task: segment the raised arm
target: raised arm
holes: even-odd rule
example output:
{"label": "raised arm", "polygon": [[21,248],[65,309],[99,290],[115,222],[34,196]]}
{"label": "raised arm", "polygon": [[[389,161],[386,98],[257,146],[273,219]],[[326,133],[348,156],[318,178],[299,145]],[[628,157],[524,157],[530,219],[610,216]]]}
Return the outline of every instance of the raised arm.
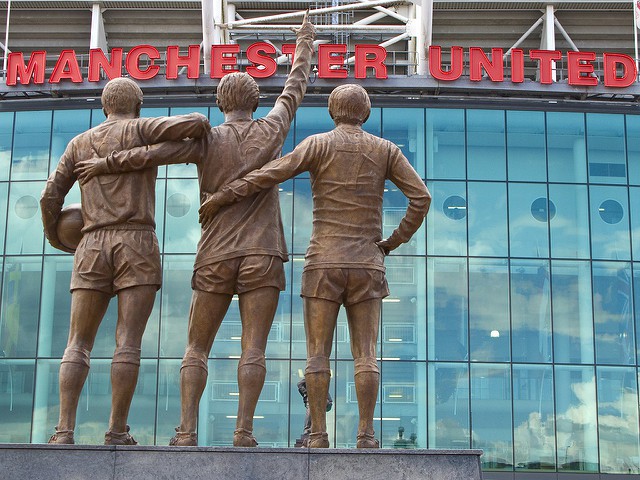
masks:
{"label": "raised arm", "polygon": [[409,240],[421,225],[429,209],[431,202],[431,195],[425,184],[396,145],[391,145],[390,159],[387,178],[395,184],[409,200],[407,210],[399,225],[388,238],[376,243],[383,249],[386,254]]}

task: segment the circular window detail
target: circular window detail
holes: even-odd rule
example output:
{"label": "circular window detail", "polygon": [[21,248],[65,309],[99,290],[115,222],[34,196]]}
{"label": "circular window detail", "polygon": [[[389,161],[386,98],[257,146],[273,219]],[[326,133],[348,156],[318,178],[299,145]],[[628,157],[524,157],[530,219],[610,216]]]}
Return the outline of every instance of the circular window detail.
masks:
{"label": "circular window detail", "polygon": [[605,223],[612,224],[616,224],[620,222],[623,218],[624,212],[623,208],[620,203],[611,199],[606,200],[599,206],[598,211],[600,216]]}
{"label": "circular window detail", "polygon": [[29,195],[25,195],[18,199],[15,205],[15,212],[18,217],[24,219],[28,219],[33,217],[37,213],[38,209],[38,201],[34,197]]}
{"label": "circular window detail", "polygon": [[185,216],[189,212],[191,207],[191,203],[188,197],[181,193],[176,193],[167,198],[167,213],[173,217],[181,217]]}
{"label": "circular window detail", "polygon": [[540,197],[533,201],[531,205],[531,213],[534,218],[538,221],[542,222],[546,222],[554,218],[556,213],[556,208],[554,203],[546,198]]}
{"label": "circular window detail", "polygon": [[462,219],[466,217],[467,209],[466,199],[456,195],[454,195],[445,199],[443,206],[443,213],[449,218],[454,220],[458,220]]}

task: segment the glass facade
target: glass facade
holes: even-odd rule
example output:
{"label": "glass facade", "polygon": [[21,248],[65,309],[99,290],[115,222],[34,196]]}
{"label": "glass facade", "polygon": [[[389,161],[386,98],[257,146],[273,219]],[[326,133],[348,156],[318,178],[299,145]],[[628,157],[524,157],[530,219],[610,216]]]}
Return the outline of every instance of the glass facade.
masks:
{"label": "glass facade", "polygon": [[[640,290],[633,285],[640,276],[640,115],[504,109],[411,108],[375,107],[365,129],[396,142],[430,188],[434,200],[427,220],[411,241],[386,259],[391,296],[383,300],[379,345],[381,384],[375,422],[383,448],[399,447],[399,429],[418,448],[482,448],[484,470],[614,473],[640,473],[640,442],[638,405]],[[38,200],[45,181],[70,138],[105,119],[100,109],[0,112],[0,290],[0,442],[46,442],[59,415],[57,372],[68,334],[72,257],[49,247],[43,237]],[[179,370],[186,339],[191,273],[199,233],[196,169],[194,165],[177,165],[159,169],[156,221],[163,261],[164,281],[143,340],[141,373],[130,415],[133,434],[143,444],[167,444],[179,419]],[[304,255],[311,233],[311,195],[308,176],[303,175],[280,185],[281,205],[291,261],[286,264],[287,288],[282,294],[267,348],[267,380],[256,412],[255,433],[262,446],[291,447],[302,432],[305,411],[296,386],[304,371],[305,350],[300,281]],[[201,402],[198,437],[202,445],[231,445],[237,405],[236,365],[240,352],[240,318],[235,300],[216,338],[209,362],[209,382]],[[110,406],[109,364],[114,348],[116,305],[113,301],[101,326],[92,355],[92,368],[80,400],[76,438],[79,443],[102,443]],[[355,447],[357,408],[346,318],[343,311],[338,321],[332,367],[334,408],[328,414],[329,436],[336,447]],[[308,135],[332,128],[326,108],[308,106],[299,110],[285,146],[287,152]],[[408,202],[391,183],[385,196],[383,226],[386,236],[397,226]],[[196,108],[143,108],[144,116],[179,114]],[[223,120],[217,109],[197,107],[216,124]],[[79,190],[74,186],[65,203],[79,202]]]}

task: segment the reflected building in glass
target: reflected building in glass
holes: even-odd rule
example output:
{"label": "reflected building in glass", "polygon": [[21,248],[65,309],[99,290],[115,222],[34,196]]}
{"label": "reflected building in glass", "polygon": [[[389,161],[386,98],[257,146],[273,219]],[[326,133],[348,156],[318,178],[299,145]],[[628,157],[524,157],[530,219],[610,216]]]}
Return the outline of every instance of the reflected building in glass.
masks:
{"label": "reflected building in glass", "polygon": [[[428,186],[434,199],[427,220],[412,239],[385,260],[391,295],[383,300],[379,340],[381,382],[375,418],[376,432],[384,449],[400,445],[436,449],[481,448],[485,479],[554,478],[565,472],[587,479],[610,473],[640,475],[639,382],[640,288],[640,111],[632,99],[566,101],[540,93],[524,101],[517,86],[509,85],[498,99],[479,90],[468,95],[413,95],[396,77],[393,89],[370,88],[373,108],[364,130],[396,142]],[[105,120],[94,94],[66,99],[12,99],[0,105],[0,443],[46,443],[58,418],[58,372],[68,333],[72,257],[50,247],[43,236],[38,197],[70,138]],[[172,165],[158,169],[156,222],[163,264],[163,282],[143,340],[141,372],[129,419],[136,438],[141,444],[166,446],[180,418],[179,368],[186,341],[193,261],[199,236],[197,171],[195,165]],[[287,288],[282,293],[267,347],[267,377],[253,424],[261,447],[293,447],[304,426],[305,408],[296,386],[304,373],[306,352],[300,285],[303,262],[312,227],[310,178],[306,173],[280,185],[281,210],[290,254],[286,264]],[[200,445],[231,446],[238,398],[236,374],[242,328],[235,298],[215,340],[209,361],[209,380],[200,407],[198,430]],[[75,436],[78,444],[102,443],[110,406],[110,359],[113,352],[117,306],[113,301],[100,328],[92,355],[92,367],[81,397]],[[333,408],[327,415],[331,446],[355,448],[357,409],[347,322],[343,311],[338,321],[331,369]],[[326,107],[326,94],[332,85],[317,80],[298,111],[285,144],[285,154],[310,135],[333,128]],[[208,116],[214,126],[224,121],[211,93],[186,95],[169,89],[146,97],[142,116],[176,115],[196,110]],[[404,214],[408,200],[389,182],[384,197],[383,234],[389,236]],[[266,115],[276,96],[269,92],[255,116]],[[66,204],[81,201],[77,185],[67,197]],[[435,13],[442,22],[454,14],[443,8]],[[409,442],[398,442],[400,428]],[[635,85],[628,97],[640,95]],[[631,23],[631,5],[624,10]]]}

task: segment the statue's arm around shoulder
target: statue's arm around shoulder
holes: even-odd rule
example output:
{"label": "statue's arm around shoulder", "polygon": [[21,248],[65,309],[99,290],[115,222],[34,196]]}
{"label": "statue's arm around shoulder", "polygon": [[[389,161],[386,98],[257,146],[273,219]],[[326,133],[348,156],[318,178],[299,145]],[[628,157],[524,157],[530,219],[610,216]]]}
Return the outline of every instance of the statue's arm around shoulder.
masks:
{"label": "statue's arm around shoulder", "polygon": [[184,115],[178,115],[169,117],[143,118],[137,120],[138,133],[145,143],[152,144],[168,141],[176,141],[188,138],[201,138],[206,136],[210,130],[211,126],[207,117],[200,113],[195,112]]}

